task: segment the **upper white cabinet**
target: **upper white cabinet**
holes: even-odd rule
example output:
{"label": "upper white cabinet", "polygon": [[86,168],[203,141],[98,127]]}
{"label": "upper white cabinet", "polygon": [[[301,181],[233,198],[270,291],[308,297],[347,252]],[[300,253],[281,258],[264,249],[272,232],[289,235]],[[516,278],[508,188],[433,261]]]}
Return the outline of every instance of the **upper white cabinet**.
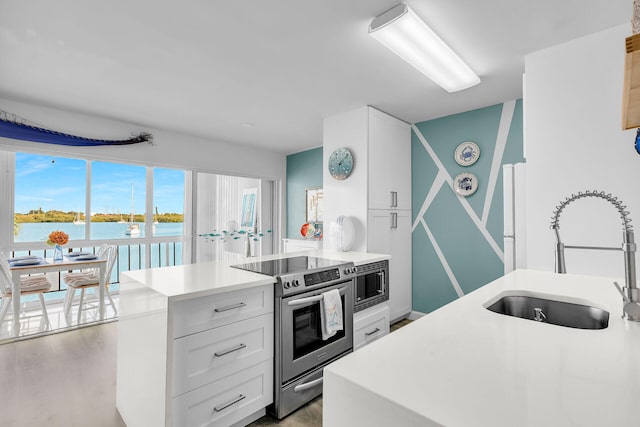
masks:
{"label": "upper white cabinet", "polygon": [[410,125],[375,109],[369,107],[369,122],[368,191],[368,209],[411,209],[411,132]]}
{"label": "upper white cabinet", "polygon": [[[352,250],[387,254],[391,255],[389,278],[389,307],[391,320],[398,320],[411,312],[411,271],[412,267],[411,240],[411,125],[369,106],[365,106],[325,118],[323,132],[324,169],[323,176],[325,221],[328,225],[340,215],[350,216],[355,225],[355,236]],[[336,180],[328,173],[327,164],[330,153],[341,147],[346,147],[353,153],[354,167],[352,174],[345,180]],[[325,233],[325,247],[335,247],[331,233]]]}

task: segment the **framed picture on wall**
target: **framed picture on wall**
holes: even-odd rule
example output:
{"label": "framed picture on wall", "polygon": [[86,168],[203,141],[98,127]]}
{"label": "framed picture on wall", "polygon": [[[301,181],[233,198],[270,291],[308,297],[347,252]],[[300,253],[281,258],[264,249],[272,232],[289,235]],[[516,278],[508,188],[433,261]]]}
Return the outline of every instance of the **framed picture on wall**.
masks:
{"label": "framed picture on wall", "polygon": [[306,194],[306,222],[311,223],[323,223],[323,211],[322,207],[323,203],[323,187],[317,187],[315,188],[310,188],[305,190]]}
{"label": "framed picture on wall", "polygon": [[256,209],[257,189],[245,189],[243,192],[242,203],[241,218],[241,222],[240,227],[253,229],[256,225]]}

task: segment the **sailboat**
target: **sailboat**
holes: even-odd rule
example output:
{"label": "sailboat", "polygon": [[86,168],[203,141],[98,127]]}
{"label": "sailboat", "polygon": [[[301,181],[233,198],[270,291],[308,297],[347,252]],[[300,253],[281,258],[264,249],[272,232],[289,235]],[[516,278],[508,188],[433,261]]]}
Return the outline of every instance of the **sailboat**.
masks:
{"label": "sailboat", "polygon": [[126,231],[125,229],[125,234],[128,235],[132,236],[136,236],[140,235],[140,224],[136,223],[134,223],[134,188],[132,183],[131,210],[130,217],[128,225]]}
{"label": "sailboat", "polygon": [[85,220],[83,220],[82,221],[80,212],[77,212],[75,215],[73,222],[73,224],[79,225],[83,225],[85,224]]}

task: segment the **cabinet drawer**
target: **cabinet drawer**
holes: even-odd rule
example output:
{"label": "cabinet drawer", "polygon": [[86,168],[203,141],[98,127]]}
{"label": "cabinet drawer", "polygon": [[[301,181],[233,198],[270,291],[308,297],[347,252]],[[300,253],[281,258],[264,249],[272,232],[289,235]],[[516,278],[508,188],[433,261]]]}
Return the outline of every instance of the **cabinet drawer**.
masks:
{"label": "cabinet drawer", "polygon": [[177,396],[193,389],[266,360],[273,358],[273,313],[267,314],[184,337],[174,340],[173,359],[173,379],[172,396]]}
{"label": "cabinet drawer", "polygon": [[219,294],[177,302],[173,304],[173,337],[175,338],[217,327],[264,314],[273,312],[274,306],[273,284],[259,287]]}
{"label": "cabinet drawer", "polygon": [[354,334],[353,341],[354,351],[363,346],[374,341],[379,338],[389,333],[389,310],[388,305],[384,304],[360,312],[358,317],[354,317]]}
{"label": "cabinet drawer", "polygon": [[208,426],[228,426],[261,409],[273,402],[273,358],[230,376],[226,377],[173,399],[173,427]]}

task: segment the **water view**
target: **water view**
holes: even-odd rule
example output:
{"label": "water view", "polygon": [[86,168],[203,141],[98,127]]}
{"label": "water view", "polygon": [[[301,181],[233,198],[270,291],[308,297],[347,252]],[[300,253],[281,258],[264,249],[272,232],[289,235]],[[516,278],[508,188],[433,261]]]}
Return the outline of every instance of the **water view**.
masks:
{"label": "water view", "polygon": [[[128,239],[130,243],[118,245],[118,262],[112,271],[111,282],[117,282],[120,272],[145,268],[145,252],[144,248],[145,242],[139,238],[144,236],[144,223],[140,223],[140,235],[132,236],[126,234],[128,223],[91,223],[91,240],[98,242],[115,239],[119,240]],[[74,241],[84,240],[85,224],[63,223],[21,223],[19,227],[18,233],[15,237],[15,242],[45,242],[50,232],[54,230],[61,230],[68,234],[70,241],[64,248],[81,249],[74,245]],[[171,265],[183,265],[182,253],[183,243],[179,242],[155,243],[151,244],[151,254],[150,267],[156,267]],[[154,227],[154,237],[169,236],[180,237],[183,233],[183,223],[156,223]],[[30,253],[44,255],[41,251],[31,251]],[[27,252],[17,251],[15,255],[23,255]],[[52,248],[46,255],[51,256]]]}
{"label": "water view", "polygon": [[[69,245],[72,245],[74,240],[85,240],[85,225],[83,224],[46,222],[48,223],[20,223],[18,233],[15,237],[15,242],[45,242],[49,233],[54,230],[61,230],[68,234],[70,241]],[[129,223],[105,222],[90,223],[92,240],[123,239],[128,238],[134,241],[137,238],[144,237],[144,223],[139,223],[140,227],[140,234],[136,236],[126,235]],[[183,223],[158,223],[154,225],[155,229],[154,234],[155,237],[166,236],[179,236],[183,235]]]}

